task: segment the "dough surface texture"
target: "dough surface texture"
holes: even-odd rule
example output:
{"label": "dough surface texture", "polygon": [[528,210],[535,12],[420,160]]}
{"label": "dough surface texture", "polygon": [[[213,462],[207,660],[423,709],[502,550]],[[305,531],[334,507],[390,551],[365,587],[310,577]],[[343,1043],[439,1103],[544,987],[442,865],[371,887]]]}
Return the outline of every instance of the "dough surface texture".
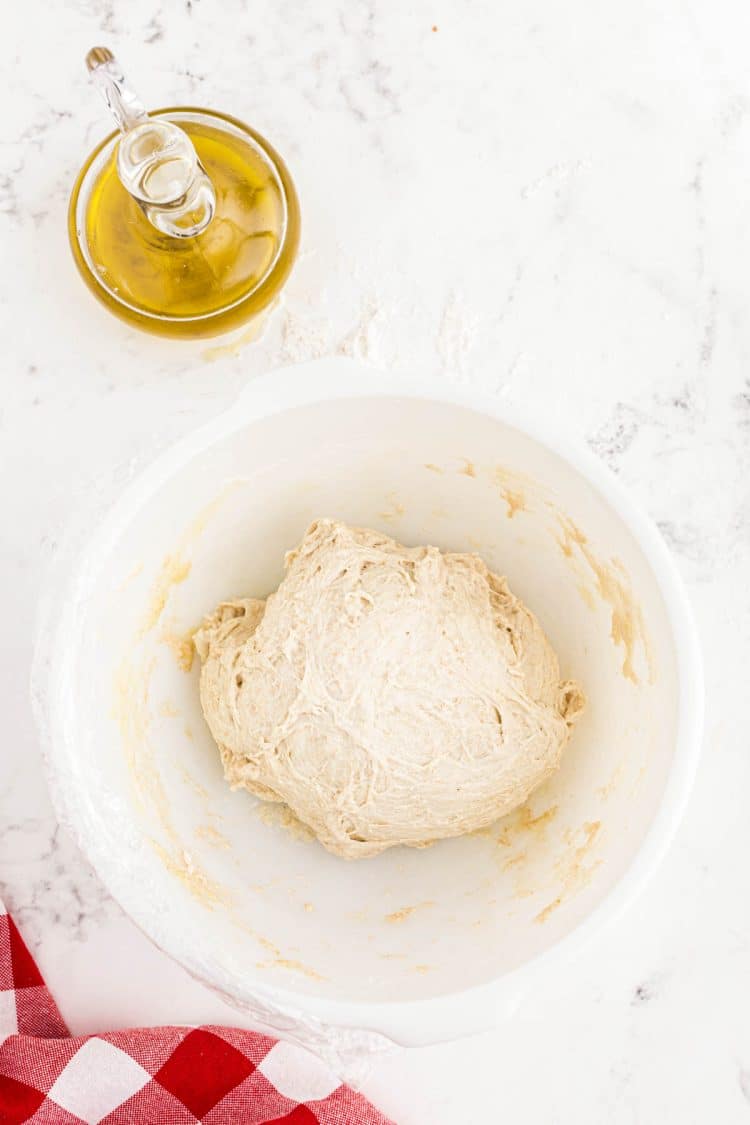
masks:
{"label": "dough surface texture", "polygon": [[195,645],[202,662],[200,686],[203,712],[220,751],[227,781],[267,800],[285,802],[332,853],[349,858],[370,856],[398,843],[416,846],[483,827],[522,803],[531,791],[555,771],[572,727],[586,703],[576,682],[560,680],[558,660],[534,615],[475,554],[444,554],[434,547],[407,548],[378,532],[321,519],[310,526],[300,545],[285,556],[286,576],[268,600],[242,599],[221,604],[196,634]]}

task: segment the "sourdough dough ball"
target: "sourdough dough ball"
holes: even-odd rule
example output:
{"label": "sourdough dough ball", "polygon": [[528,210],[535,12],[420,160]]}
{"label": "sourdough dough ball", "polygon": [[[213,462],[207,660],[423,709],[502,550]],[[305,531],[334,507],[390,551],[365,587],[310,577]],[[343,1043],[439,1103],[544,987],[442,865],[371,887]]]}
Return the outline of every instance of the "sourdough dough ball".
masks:
{"label": "sourdough dough ball", "polygon": [[262,798],[286,803],[332,853],[349,858],[373,855],[395,844],[422,845],[437,838],[456,836],[485,825],[513,809],[556,769],[572,726],[584,707],[583,693],[573,681],[560,681],[558,661],[535,617],[475,554],[444,554],[434,547],[407,548],[376,532],[322,519],[311,525],[300,545],[286,555],[286,577],[267,601],[246,598],[222,604],[195,635],[196,648],[202,660],[201,699],[206,720],[219,747],[228,782]]}

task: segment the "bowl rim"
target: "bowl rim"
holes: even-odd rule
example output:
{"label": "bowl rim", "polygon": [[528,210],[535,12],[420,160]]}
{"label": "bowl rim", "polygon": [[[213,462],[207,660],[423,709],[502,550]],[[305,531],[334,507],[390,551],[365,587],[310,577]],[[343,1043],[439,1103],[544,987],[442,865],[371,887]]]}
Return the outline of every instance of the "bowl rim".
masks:
{"label": "bowl rim", "polygon": [[201,960],[176,928],[143,913],[125,867],[113,857],[97,852],[95,839],[78,821],[74,779],[60,766],[64,737],[55,716],[56,680],[62,661],[55,656],[66,616],[49,605],[73,607],[81,576],[71,581],[61,597],[59,584],[40,619],[32,683],[51,793],[60,819],[72,832],[110,894],[150,940],[196,977],[252,1016],[258,1005],[297,1015],[306,1024],[371,1032],[405,1045],[444,1041],[492,1027],[502,1013],[512,1011],[535,977],[565,963],[630,906],[658,867],[675,835],[686,808],[698,766],[702,741],[704,702],[702,663],[697,631],[688,597],[676,564],[654,523],[639,507],[613,472],[583,444],[558,433],[550,424],[484,392],[435,377],[400,378],[342,357],[328,357],[254,377],[231,406],[211,421],[194,429],[153,459],[115,498],[84,550],[88,574],[113,537],[178,468],[222,438],[262,418],[319,402],[376,397],[421,399],[467,408],[515,428],[576,468],[614,510],[636,540],[652,570],[663,600],[675,644],[678,688],[678,719],[673,758],[659,806],[645,837],[627,868],[594,909],[556,943],[511,971],[486,982],[432,998],[396,1002],[331,1000],[254,981],[240,982]]}

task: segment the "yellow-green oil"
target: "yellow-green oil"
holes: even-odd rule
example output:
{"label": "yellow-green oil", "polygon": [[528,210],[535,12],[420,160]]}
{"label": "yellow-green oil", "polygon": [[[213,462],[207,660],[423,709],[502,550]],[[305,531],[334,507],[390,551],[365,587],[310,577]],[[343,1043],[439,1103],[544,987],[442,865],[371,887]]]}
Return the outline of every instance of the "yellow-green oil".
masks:
{"label": "yellow-green oil", "polygon": [[[241,324],[273,300],[290,270],[299,238],[299,217],[295,191],[281,162],[263,141],[275,164],[251,142],[232,130],[213,124],[183,120],[176,114],[174,119],[187,132],[214,187],[217,211],[206,229],[197,236],[180,239],[163,234],[153,226],[119,180],[116,167],[116,144],[89,192],[83,232],[78,232],[72,247],[86,283],[107,306],[124,319],[157,332],[187,336],[213,335]],[[81,180],[87,168],[82,169],[71,206],[71,222]],[[84,234],[90,262],[81,254],[80,233]]]}

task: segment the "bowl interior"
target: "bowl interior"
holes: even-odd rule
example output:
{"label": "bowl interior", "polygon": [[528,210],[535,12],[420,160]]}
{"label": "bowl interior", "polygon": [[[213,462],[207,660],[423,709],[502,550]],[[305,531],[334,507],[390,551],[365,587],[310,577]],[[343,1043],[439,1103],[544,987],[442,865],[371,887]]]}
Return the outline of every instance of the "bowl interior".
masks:
{"label": "bowl interior", "polygon": [[[259,983],[329,999],[399,1001],[437,996],[495,978],[557,942],[600,902],[631,862],[656,814],[674,752],[677,715],[676,661],[672,634],[657,582],[641,549],[619,516],[579,471],[520,430],[470,409],[428,399],[377,396],[334,399],[235,424],[118,504],[95,538],[61,626],[56,694],[54,767],[90,856],[110,888],[147,933],[194,970],[242,1001]],[[445,549],[477,551],[537,613],[560,658],[563,673],[581,680],[590,702],[557,774],[519,811],[475,835],[416,850],[397,848],[369,861],[345,862],[328,854],[280,809],[229,789],[199,706],[197,661],[190,662],[190,635],[204,614],[229,595],[267,595],[281,580],[283,554],[320,515],[378,528],[409,544],[431,542]]]}

